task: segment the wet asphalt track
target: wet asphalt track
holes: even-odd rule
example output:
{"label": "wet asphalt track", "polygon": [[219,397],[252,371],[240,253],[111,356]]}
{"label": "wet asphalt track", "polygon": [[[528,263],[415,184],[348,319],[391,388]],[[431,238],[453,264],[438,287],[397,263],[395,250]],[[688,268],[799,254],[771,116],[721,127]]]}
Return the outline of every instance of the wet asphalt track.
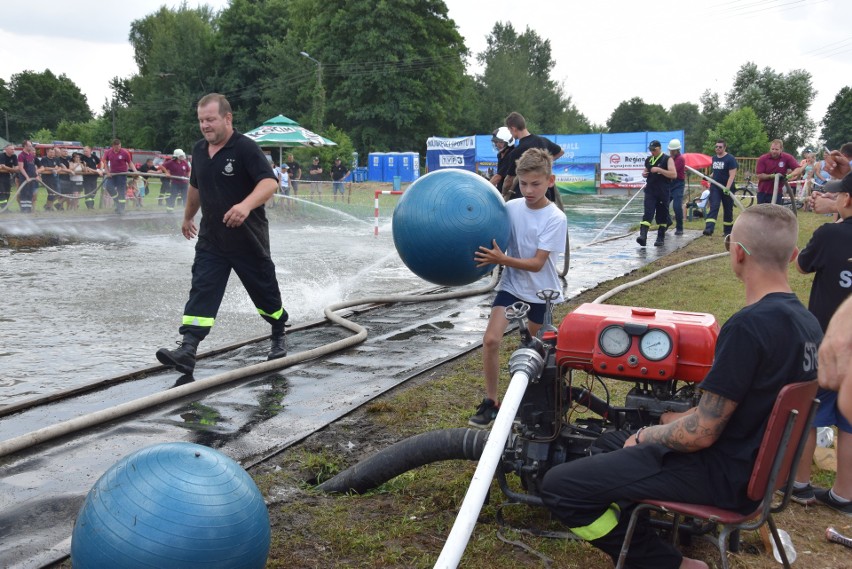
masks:
{"label": "wet asphalt track", "polygon": [[[293,444],[387,390],[428,369],[479,346],[487,319],[491,294],[462,299],[383,306],[351,317],[369,331],[368,339],[358,346],[267,375],[250,378],[51,442],[0,459],[0,567],[37,567],[68,555],[74,519],[91,485],[118,459],[145,446],[164,442],[189,441],[217,448],[239,462],[249,464]],[[0,440],[6,440],[35,429],[172,387],[179,378],[174,372],[153,369],[142,379],[0,419]],[[638,248],[633,235],[573,251],[565,289],[567,297],[631,271],[691,241],[700,233],[688,231],[683,237],[669,236],[665,248]],[[199,362],[195,376],[205,377],[265,360],[267,345],[262,341]],[[350,334],[329,324],[289,332],[290,353],[312,348]]]}

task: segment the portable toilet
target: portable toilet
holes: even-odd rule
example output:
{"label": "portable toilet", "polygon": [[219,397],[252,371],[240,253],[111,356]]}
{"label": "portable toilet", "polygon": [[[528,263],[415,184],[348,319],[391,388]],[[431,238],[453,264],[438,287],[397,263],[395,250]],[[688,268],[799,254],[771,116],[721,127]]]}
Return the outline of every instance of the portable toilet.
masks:
{"label": "portable toilet", "polygon": [[399,160],[398,169],[402,182],[414,182],[419,176],[419,155],[415,152],[405,152],[400,153]]}
{"label": "portable toilet", "polygon": [[385,153],[381,152],[374,152],[368,154],[368,179],[372,182],[380,182],[384,181],[383,177],[384,167],[384,161]]}
{"label": "portable toilet", "polygon": [[389,152],[384,154],[383,176],[381,181],[388,182],[393,182],[395,177],[399,176],[399,162],[400,152]]}

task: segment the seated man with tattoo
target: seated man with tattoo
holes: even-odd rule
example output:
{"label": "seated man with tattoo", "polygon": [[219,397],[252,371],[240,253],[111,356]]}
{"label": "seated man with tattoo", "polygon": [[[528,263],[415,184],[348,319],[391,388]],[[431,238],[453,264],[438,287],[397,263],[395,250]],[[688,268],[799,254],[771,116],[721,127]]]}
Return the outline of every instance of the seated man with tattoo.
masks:
{"label": "seated man with tattoo", "polygon": [[[788,284],[788,264],[796,257],[797,219],[787,208],[771,204],[760,204],[741,212],[725,242],[732,272],[744,285],[746,306],[726,321],[718,337],[713,365],[700,386],[702,391],[698,406],[683,414],[664,414],[660,424],[644,428],[626,438],[622,448],[560,465],[546,473],[541,493],[546,506],[577,535],[608,554],[615,561],[618,557],[633,506],[637,500],[654,499],[705,504],[748,513],[757,505],[747,498],[747,486],[765,427],[765,423],[779,392],[785,385],[817,378],[817,350],[823,335],[818,321],[800,302]],[[655,533],[646,520],[639,520],[628,552],[627,565],[632,568],[708,568],[705,562],[684,557],[675,547]]]}

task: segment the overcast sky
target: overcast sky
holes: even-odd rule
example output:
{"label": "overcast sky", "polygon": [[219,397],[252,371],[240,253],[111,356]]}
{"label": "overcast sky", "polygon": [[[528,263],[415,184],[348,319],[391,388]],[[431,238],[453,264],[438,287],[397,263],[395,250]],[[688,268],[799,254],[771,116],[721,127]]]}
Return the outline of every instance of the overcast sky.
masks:
{"label": "overcast sky", "polygon": [[[483,2],[446,0],[450,13],[472,54],[483,51],[494,22],[511,22],[520,33],[528,27],[550,42],[556,66],[552,77],[561,83],[577,108],[593,122],[603,125],[619,102],[635,97],[667,107],[679,102],[697,102],[707,88],[724,98],[740,65],[748,61],[785,73],[795,69],[808,69],[818,92],[810,114],[818,122],[840,89],[852,83],[852,35],[848,0],[722,0],[715,2],[660,0],[645,3],[634,0],[600,0],[582,3],[576,0],[490,0]],[[178,5],[160,0],[138,0],[123,2],[41,0],[27,4],[26,9],[5,10],[0,23],[0,76],[8,82],[12,75],[25,70],[40,71],[50,68],[56,75],[65,74],[80,87],[94,111],[98,112],[109,95],[108,80],[115,76],[127,77],[137,71],[127,39],[131,22],[157,10],[160,5]],[[189,1],[189,6],[205,3],[219,9],[227,5],[227,0]],[[482,125],[481,132],[491,131],[496,125]]]}

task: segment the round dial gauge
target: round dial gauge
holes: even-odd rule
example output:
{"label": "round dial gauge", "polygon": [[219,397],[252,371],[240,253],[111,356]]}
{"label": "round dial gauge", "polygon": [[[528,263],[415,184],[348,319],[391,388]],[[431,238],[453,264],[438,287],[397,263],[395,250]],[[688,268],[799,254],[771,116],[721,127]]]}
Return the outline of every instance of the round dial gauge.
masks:
{"label": "round dial gauge", "polygon": [[641,354],[650,361],[658,361],[664,359],[671,353],[672,347],[672,342],[670,337],[665,331],[658,329],[650,329],[640,338],[639,349]]}
{"label": "round dial gauge", "polygon": [[622,355],[629,350],[631,342],[631,338],[621,326],[616,325],[607,326],[600,334],[599,339],[599,344],[602,351],[607,355],[611,357],[617,357]]}

